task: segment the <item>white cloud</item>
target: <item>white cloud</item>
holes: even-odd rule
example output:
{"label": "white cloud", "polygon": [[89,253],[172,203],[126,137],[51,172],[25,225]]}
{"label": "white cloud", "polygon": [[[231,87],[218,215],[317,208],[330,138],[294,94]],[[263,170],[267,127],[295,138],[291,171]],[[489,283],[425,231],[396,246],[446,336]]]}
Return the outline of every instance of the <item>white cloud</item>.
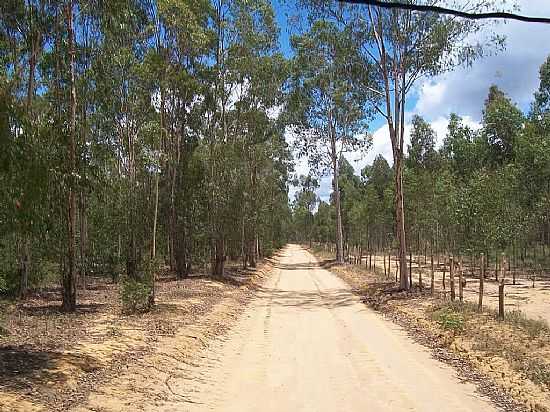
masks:
{"label": "white cloud", "polygon": [[[372,136],[372,146],[369,151],[365,154],[353,152],[344,154],[346,158],[354,168],[356,174],[359,175],[362,169],[366,166],[372,164],[375,158],[380,154],[392,165],[393,158],[388,126],[384,125],[377,129]],[[439,148],[442,144],[446,136],[449,122],[449,117],[441,116],[430,122],[431,126],[436,134],[436,147]],[[320,187],[317,192],[318,196],[324,201],[328,201],[332,191],[331,180],[332,176],[326,176],[320,179]],[[306,158],[300,158],[295,160],[295,172],[296,176],[307,175],[310,169]],[[481,124],[473,119],[469,115],[462,118],[464,124],[476,130],[480,128]],[[404,139],[406,152],[410,143],[410,137],[412,129],[412,125],[410,122],[405,125],[405,134]],[[291,186],[289,192],[289,199],[293,200],[298,188]],[[286,137],[287,142],[291,142],[293,138],[292,133],[287,133]],[[412,117],[412,113],[407,113],[405,117],[410,120]]]}
{"label": "white cloud", "polygon": [[[469,116],[476,120],[480,120],[482,107],[490,86],[495,83],[506,92],[522,109],[527,109],[532,99],[533,93],[538,86],[538,69],[550,53],[550,29],[549,25],[512,21],[495,27],[495,32],[506,36],[506,49],[498,54],[478,60],[469,68],[461,68],[445,75],[425,80],[418,88],[418,99],[414,111],[430,121],[454,112],[463,116]],[[520,0],[521,14],[537,16],[550,16],[550,0]]]}
{"label": "white cloud", "polygon": [[[362,159],[358,160],[356,154],[347,154],[346,157],[354,167],[355,171],[359,174],[362,169],[367,165],[371,164],[380,153],[391,165],[393,162],[393,158],[388,126],[382,126],[373,133],[373,145],[368,153]],[[446,135],[449,122],[449,117],[441,116],[429,122],[436,134],[436,147],[439,148],[442,144]],[[405,151],[407,151],[410,141],[410,137],[412,129],[412,125],[410,122],[405,125],[405,134],[404,138],[405,146]],[[469,116],[463,117],[463,123],[473,129],[478,129],[482,126],[476,121]],[[405,118],[412,119],[412,113],[408,113]]]}
{"label": "white cloud", "polygon": [[416,105],[416,111],[420,113],[428,113],[432,112],[433,108],[438,107],[441,105],[445,97],[447,86],[446,82],[438,81],[425,81],[420,87],[419,95],[419,99]]}

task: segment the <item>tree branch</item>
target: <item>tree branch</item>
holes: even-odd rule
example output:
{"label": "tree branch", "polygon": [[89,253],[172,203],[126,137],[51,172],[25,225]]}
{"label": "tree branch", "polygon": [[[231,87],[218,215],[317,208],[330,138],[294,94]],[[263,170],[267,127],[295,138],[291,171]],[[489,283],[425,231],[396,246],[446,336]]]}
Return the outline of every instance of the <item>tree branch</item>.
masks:
{"label": "tree branch", "polygon": [[550,18],[542,17],[536,17],[520,15],[514,13],[504,12],[497,12],[475,13],[462,11],[438,6],[384,1],[376,0],[339,0],[340,2],[347,3],[374,6],[390,9],[399,9],[424,12],[432,12],[451,15],[473,20],[490,19],[509,19],[532,23],[539,23],[550,24]]}

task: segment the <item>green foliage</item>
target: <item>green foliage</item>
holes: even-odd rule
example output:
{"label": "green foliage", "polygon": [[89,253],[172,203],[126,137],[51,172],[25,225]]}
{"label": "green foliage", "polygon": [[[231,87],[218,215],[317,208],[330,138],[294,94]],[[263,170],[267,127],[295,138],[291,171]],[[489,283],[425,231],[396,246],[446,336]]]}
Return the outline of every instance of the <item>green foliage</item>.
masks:
{"label": "green foliage", "polygon": [[412,120],[412,124],[413,128],[411,134],[411,142],[409,146],[407,164],[408,162],[409,167],[430,170],[436,168],[437,154],[435,148],[435,144],[436,136],[434,131],[428,123],[418,115],[415,115]]}
{"label": "green foliage", "polygon": [[153,292],[153,285],[151,281],[144,281],[126,278],[121,282],[120,291],[120,295],[123,311],[125,313],[143,313],[149,311],[152,307],[154,303]]}
{"label": "green foliage", "polygon": [[506,95],[495,86],[491,86],[485,105],[483,112],[484,135],[489,148],[488,152],[489,158],[489,162],[496,164],[506,163],[512,160],[514,155],[514,140],[521,138],[521,134],[524,118],[522,113],[511,101]]}
{"label": "green foliage", "polygon": [[433,312],[433,318],[443,329],[452,331],[454,334],[459,333],[464,330],[465,322],[465,317],[463,311],[458,311],[453,307],[443,307],[438,309]]}
{"label": "green foliage", "polygon": [[[269,250],[287,240],[292,218],[287,197],[292,157],[283,135],[285,126],[277,114],[282,106],[284,86],[288,76],[288,62],[278,50],[279,30],[272,5],[266,0],[239,0],[215,3],[205,0],[160,0],[156,2],[112,1],[86,7],[75,1],[73,13],[67,13],[66,4],[58,1],[41,8],[34,2],[11,1],[0,7],[0,189],[0,286],[16,296],[23,267],[29,271],[28,287],[59,283],[60,274],[66,273],[69,238],[67,196],[70,187],[76,196],[76,271],[96,276],[127,276],[123,288],[131,303],[143,288],[132,283],[152,271],[140,263],[148,256],[184,277],[193,267],[209,265],[216,238],[224,243],[219,257],[223,263],[226,251],[234,255],[244,242],[258,241],[260,250]],[[69,133],[72,122],[70,66],[75,70],[76,117],[75,166],[68,165]],[[72,65],[68,17],[73,16],[75,61]]]}

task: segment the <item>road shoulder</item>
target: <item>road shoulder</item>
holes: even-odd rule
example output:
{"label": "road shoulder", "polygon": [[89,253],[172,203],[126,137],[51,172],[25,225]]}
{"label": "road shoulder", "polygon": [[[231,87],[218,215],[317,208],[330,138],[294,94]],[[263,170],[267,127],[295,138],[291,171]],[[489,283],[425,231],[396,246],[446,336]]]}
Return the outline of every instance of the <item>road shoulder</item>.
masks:
{"label": "road shoulder", "polygon": [[[482,322],[475,312],[460,310],[459,315],[462,322],[460,328],[455,329],[442,327],[441,316],[454,316],[455,311],[447,312],[449,304],[424,293],[402,293],[395,290],[388,292],[394,285],[380,274],[371,272],[358,265],[336,265],[321,250],[310,250],[317,258],[321,265],[349,285],[365,304],[374,309],[383,317],[397,324],[405,330],[411,338],[430,349],[433,357],[455,368],[460,378],[475,384],[479,393],[488,397],[504,411],[550,411],[550,397],[547,387],[532,381],[520,369],[520,365],[512,365],[505,352],[498,350],[502,342],[498,346],[492,338],[493,333],[504,339],[505,348],[512,349],[523,346],[525,351],[529,350],[530,345],[523,332],[514,331],[514,327],[510,325],[498,325],[499,330],[492,330],[491,326],[497,323],[490,313],[485,313]],[[545,332],[535,338],[531,337],[531,347],[538,345],[550,346],[550,341]],[[495,345],[488,348],[482,347],[481,340],[484,344]],[[514,341],[519,335],[523,336],[520,341]]]}

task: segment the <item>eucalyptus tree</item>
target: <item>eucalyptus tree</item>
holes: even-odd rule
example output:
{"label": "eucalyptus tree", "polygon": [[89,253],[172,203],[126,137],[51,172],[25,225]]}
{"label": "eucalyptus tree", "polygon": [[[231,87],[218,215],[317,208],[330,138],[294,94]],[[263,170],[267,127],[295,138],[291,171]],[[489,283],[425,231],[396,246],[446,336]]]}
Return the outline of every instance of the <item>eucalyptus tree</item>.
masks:
{"label": "eucalyptus tree", "polygon": [[339,180],[340,162],[345,152],[367,149],[370,142],[366,132],[368,116],[366,86],[370,80],[368,71],[364,70],[365,64],[358,52],[358,44],[349,27],[341,27],[333,22],[323,19],[314,21],[308,33],[293,36],[291,41],[294,51],[292,89],[287,110],[292,112],[291,121],[295,137],[295,143],[300,156],[306,156],[315,173],[319,175],[331,173],[336,217],[336,260],[343,263],[343,235]]}
{"label": "eucalyptus tree", "polygon": [[513,160],[514,152],[513,154],[514,139],[520,138],[521,132],[524,125],[524,117],[522,113],[505,94],[496,85],[490,87],[488,96],[485,102],[483,113],[483,135],[489,148],[487,160],[493,164],[501,165],[509,162]]}
{"label": "eucalyptus tree", "polygon": [[279,107],[283,101],[282,88],[287,76],[287,62],[279,51],[279,29],[277,25],[273,8],[269,1],[257,0],[255,2],[237,1],[233,3],[232,10],[235,21],[233,32],[235,42],[229,51],[228,67],[237,83],[238,91],[234,112],[233,133],[236,137],[235,142],[243,158],[244,185],[241,189],[244,197],[243,230],[242,244],[245,252],[243,258],[254,266],[259,250],[259,219],[262,206],[261,192],[263,168],[276,153],[271,151],[276,147],[270,144],[281,138],[282,125],[278,118]]}
{"label": "eucalyptus tree", "polygon": [[316,191],[319,187],[319,180],[310,175],[302,175],[293,182],[294,186],[298,187],[293,204],[294,223],[296,232],[296,238],[300,240],[308,240],[311,248],[313,235],[314,223],[314,213],[319,201]]}
{"label": "eucalyptus tree", "polygon": [[19,278],[19,296],[24,297],[26,293],[31,269],[36,269],[38,265],[32,265],[33,246],[44,220],[43,207],[40,201],[45,195],[39,180],[43,181],[47,174],[38,171],[38,162],[42,157],[41,148],[37,146],[40,115],[36,109],[37,104],[36,92],[39,85],[37,80],[39,66],[42,62],[46,40],[50,37],[47,30],[51,27],[51,17],[44,1],[12,1],[3,3],[0,7],[0,57],[1,77],[0,86],[5,104],[4,125],[7,126],[5,138],[0,149],[4,154],[5,176],[12,181],[3,186],[11,199],[6,205],[16,202],[18,206],[12,210],[12,219],[3,221],[13,223],[3,229],[3,234],[14,234],[14,243],[5,239],[8,244],[15,244],[14,254]]}
{"label": "eucalyptus tree", "polygon": [[[145,70],[151,89],[150,94],[155,97],[156,125],[158,132],[153,148],[156,155],[157,170],[155,174],[153,208],[153,221],[151,237],[151,257],[156,256],[157,231],[159,211],[166,218],[163,225],[167,240],[168,262],[179,278],[186,276],[191,268],[191,253],[194,231],[190,223],[192,213],[195,209],[190,201],[198,197],[200,182],[193,179],[194,173],[198,171],[194,153],[203,137],[201,130],[205,125],[204,116],[205,109],[202,99],[206,86],[202,78],[209,56],[212,51],[211,38],[214,32],[208,25],[213,12],[210,2],[202,0],[194,1],[175,1],[158,0],[149,5],[149,20],[154,22],[154,49],[150,49],[145,61],[147,65]],[[197,191],[192,185],[197,184]]]}
{"label": "eucalyptus tree", "polygon": [[[243,250],[253,265],[259,248],[257,232],[258,221],[259,172],[262,168],[260,159],[267,161],[270,156],[262,157],[266,143],[272,139],[281,139],[280,123],[269,116],[269,111],[280,104],[281,88],[285,79],[284,60],[278,51],[278,29],[273,8],[267,0],[242,1],[216,0],[214,4],[213,23],[215,50],[214,62],[210,71],[212,85],[206,96],[208,102],[206,136],[208,163],[208,172],[212,274],[216,276],[223,276],[227,238],[234,228],[233,215],[243,211],[239,226],[243,235]],[[245,178],[244,188],[239,180]]]}
{"label": "eucalyptus tree", "polygon": [[361,175],[364,186],[363,207],[361,218],[371,239],[376,239],[383,248],[389,247],[393,238],[391,234],[393,226],[394,205],[393,201],[394,195],[392,183],[393,179],[392,170],[387,161],[382,155],[378,155],[374,160],[372,165],[368,165],[361,171]]}
{"label": "eucalyptus tree", "polygon": [[433,243],[437,226],[435,219],[435,211],[430,205],[434,203],[436,170],[438,169],[438,154],[435,149],[436,134],[428,122],[419,116],[414,116],[412,120],[411,142],[408,148],[408,155],[406,159],[405,183],[407,184],[406,193],[409,200],[407,205],[412,217],[408,225],[409,233],[416,232],[417,251],[421,246],[422,241],[425,248],[427,242]]}
{"label": "eucalyptus tree", "polygon": [[[376,112],[386,120],[392,147],[395,188],[396,234],[399,244],[400,276],[400,286],[404,289],[409,289],[406,260],[407,248],[405,232],[405,220],[403,178],[404,142],[405,132],[405,115],[408,95],[415,85],[425,76],[433,76],[447,72],[458,66],[471,63],[476,59],[482,57],[490,48],[503,46],[503,38],[496,36],[490,36],[480,41],[476,35],[487,25],[478,21],[470,21],[434,13],[419,13],[408,10],[390,10],[370,6],[352,8],[350,13],[354,28],[362,38],[361,51],[365,57],[376,69],[378,82],[371,90],[380,98],[373,101]],[[465,11],[477,12],[493,6],[484,0],[478,0],[473,2],[468,2],[461,8]],[[435,5],[445,2],[437,0],[429,3]],[[424,0],[413,0],[423,4]]]}

